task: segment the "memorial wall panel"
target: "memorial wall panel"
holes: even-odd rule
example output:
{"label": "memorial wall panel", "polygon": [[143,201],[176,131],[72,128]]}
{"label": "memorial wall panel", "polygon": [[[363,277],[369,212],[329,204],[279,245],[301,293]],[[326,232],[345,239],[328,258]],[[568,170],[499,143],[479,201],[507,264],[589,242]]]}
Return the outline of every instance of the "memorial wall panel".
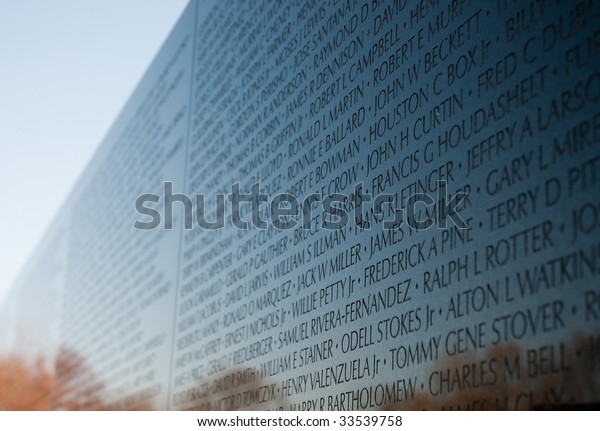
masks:
{"label": "memorial wall panel", "polygon": [[[14,335],[27,315],[36,309],[36,333],[52,347],[38,349],[53,365],[49,407],[74,409],[347,410],[408,409],[528,409],[597,407],[600,402],[600,105],[600,3],[596,1],[473,1],[469,0],[191,2],[93,159],[11,294],[3,349],[15,352]],[[27,297],[22,308],[14,307],[14,297]]]}

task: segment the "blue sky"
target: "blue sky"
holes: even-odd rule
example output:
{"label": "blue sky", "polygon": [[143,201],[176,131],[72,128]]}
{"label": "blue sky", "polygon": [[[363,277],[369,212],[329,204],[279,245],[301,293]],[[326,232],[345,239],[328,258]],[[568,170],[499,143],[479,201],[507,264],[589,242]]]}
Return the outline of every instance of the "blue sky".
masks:
{"label": "blue sky", "polygon": [[186,6],[188,0],[112,0],[92,1],[70,0],[35,1],[31,0],[0,0],[0,161],[0,300],[14,280],[123,106]]}

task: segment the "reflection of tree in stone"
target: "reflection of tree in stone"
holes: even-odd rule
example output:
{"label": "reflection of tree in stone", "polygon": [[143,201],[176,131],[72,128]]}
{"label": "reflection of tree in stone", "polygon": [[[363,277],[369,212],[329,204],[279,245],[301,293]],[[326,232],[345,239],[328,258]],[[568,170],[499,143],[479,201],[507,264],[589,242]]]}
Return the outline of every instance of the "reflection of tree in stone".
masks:
{"label": "reflection of tree in stone", "polygon": [[174,394],[175,402],[174,408],[180,410],[221,410],[225,411],[238,410],[284,410],[284,404],[279,392],[279,382],[271,381],[262,378],[260,374],[255,368],[234,368],[199,380],[195,386],[179,394]]}
{"label": "reflection of tree in stone", "polygon": [[[525,348],[514,342],[492,346],[479,353],[469,351],[438,361],[423,372],[423,384],[410,400],[386,405],[384,410],[508,410],[598,408],[600,396],[600,374],[597,369],[600,364],[600,335],[588,336],[578,334],[568,342],[557,341],[553,344],[536,344]],[[279,396],[280,382],[273,382],[263,379],[253,368],[243,369],[234,369],[202,379],[192,388],[175,395],[175,408],[185,410],[250,410],[285,409],[290,400]],[[261,404],[263,395],[273,394],[277,396]],[[403,374],[411,371],[399,371]]]}
{"label": "reflection of tree in stone", "polygon": [[425,381],[423,390],[410,401],[386,406],[386,410],[506,410],[598,408],[600,396],[600,374],[597,370],[597,358],[598,352],[594,352],[597,335],[588,337],[578,334],[568,343],[557,342],[553,345],[541,345],[526,349],[513,342],[494,346],[487,349],[483,355],[467,352],[436,363]]}
{"label": "reflection of tree in stone", "polygon": [[102,385],[90,383],[95,379],[89,373],[85,366],[83,358],[73,350],[63,347],[59,351],[56,357],[55,364],[55,385],[53,389],[53,408],[59,410],[100,410],[101,403],[97,392],[102,389]]}
{"label": "reflection of tree in stone", "polygon": [[122,407],[116,408],[105,400],[99,395],[106,385],[96,377],[85,363],[84,359],[76,352],[68,348],[63,347],[58,352],[55,362],[55,383],[52,393],[52,409],[61,410],[152,410],[152,405],[147,402],[135,402],[125,403]]}
{"label": "reflection of tree in stone", "polygon": [[[13,356],[0,360],[0,410],[113,410],[112,406],[106,402],[98,395],[104,384],[94,377],[80,355],[67,348],[61,348],[56,356],[54,374],[44,366],[46,362],[42,356],[38,357],[32,366],[27,364],[23,359]],[[153,407],[148,403],[134,403],[126,406],[126,410],[149,410]]]}
{"label": "reflection of tree in stone", "polygon": [[38,358],[32,366],[27,364],[15,355],[4,359],[0,359],[0,410],[47,410],[49,407],[49,398],[52,385],[52,378],[46,369],[42,358]]}
{"label": "reflection of tree in stone", "polygon": [[[467,352],[436,362],[424,376],[424,388],[411,400],[385,406],[387,410],[417,410],[464,409],[485,410],[599,408],[600,392],[600,334],[589,336],[577,334],[570,343],[558,341],[551,345],[535,345],[527,349],[514,343],[492,346],[482,354]],[[56,356],[54,373],[50,372],[43,357],[39,357],[31,364],[14,355],[0,360],[0,410],[110,410],[115,408],[99,395],[104,386],[91,372],[82,357],[70,349],[62,348]],[[263,379],[255,368],[233,369],[204,378],[190,389],[174,394],[174,408],[182,410],[272,410],[285,408],[288,401],[279,394],[280,383]],[[121,409],[144,410],[153,408],[150,404],[131,402]],[[441,385],[440,373],[447,380]]]}

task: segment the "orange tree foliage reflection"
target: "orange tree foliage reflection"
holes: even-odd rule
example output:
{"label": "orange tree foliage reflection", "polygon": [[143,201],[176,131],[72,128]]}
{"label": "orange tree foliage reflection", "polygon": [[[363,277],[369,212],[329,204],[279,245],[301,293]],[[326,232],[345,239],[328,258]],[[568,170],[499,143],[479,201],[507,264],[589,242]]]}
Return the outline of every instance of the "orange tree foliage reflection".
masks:
{"label": "orange tree foliage reflection", "polygon": [[33,365],[29,365],[16,356],[0,359],[0,409],[5,410],[47,410],[50,406],[50,396],[52,385],[52,378],[45,366],[42,358],[38,358]]}
{"label": "orange tree foliage reflection", "polygon": [[15,355],[0,360],[0,410],[112,410],[123,409],[130,410],[152,410],[152,405],[147,402],[131,403],[115,409],[115,404],[110,404],[103,400],[99,394],[105,386],[90,371],[82,357],[72,350],[61,347],[54,362],[54,372],[50,371],[46,365],[47,361],[40,355],[32,364]]}
{"label": "orange tree foliage reflection", "polygon": [[[447,387],[451,386],[453,390],[433,396],[428,390],[429,381],[425,382],[424,389],[416,393],[412,400],[386,405],[384,410],[497,410],[598,409],[600,397],[599,349],[600,335],[590,335],[576,334],[569,341],[554,344],[553,356],[546,350],[542,359],[539,348],[548,347],[543,344],[526,349],[515,342],[496,345],[488,348],[481,355],[470,351],[456,357],[446,358],[434,364],[433,371],[447,372],[449,377]],[[473,369],[493,360],[497,365],[495,378],[491,379],[480,372],[473,376]],[[511,365],[513,371],[509,372],[507,363]],[[485,384],[486,380],[491,380],[494,384]],[[528,359],[532,354],[535,360]],[[557,355],[561,348],[563,353]]]}
{"label": "orange tree foliage reflection", "polygon": [[[527,358],[529,350],[515,343],[496,345],[478,353],[470,352],[436,361],[424,376],[436,371],[448,372],[448,376],[458,376],[452,389],[434,396],[428,389],[429,381],[425,378],[423,387],[412,399],[381,406],[387,410],[498,409],[599,408],[600,392],[600,334],[589,335],[577,334],[568,341],[553,344],[555,348],[561,347],[564,354],[562,368],[545,366],[546,372],[530,375]],[[80,355],[69,349],[63,348],[57,353],[53,373],[48,370],[42,357],[29,364],[14,355],[0,360],[0,410],[148,410],[154,408],[151,404],[131,398],[110,404],[101,398],[105,384],[96,378]],[[244,377],[246,369],[231,369],[197,382],[197,386],[180,398],[175,408],[192,410],[277,409],[287,409],[292,399],[273,396],[268,403],[257,402],[261,388],[278,386],[278,382],[262,379],[258,373]],[[492,384],[466,384],[466,367],[474,370],[474,364],[492,360],[497,361],[497,375]],[[507,362],[513,367],[510,373],[506,369]],[[397,378],[406,373],[398,372]],[[529,348],[536,351],[536,345]]]}

